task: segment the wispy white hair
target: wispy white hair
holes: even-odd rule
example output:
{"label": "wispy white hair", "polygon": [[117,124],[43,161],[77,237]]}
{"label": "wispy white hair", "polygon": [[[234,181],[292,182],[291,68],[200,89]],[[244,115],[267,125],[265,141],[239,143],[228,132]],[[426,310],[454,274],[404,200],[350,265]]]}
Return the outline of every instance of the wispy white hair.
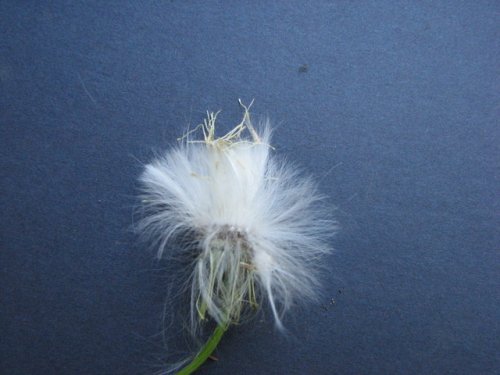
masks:
{"label": "wispy white hair", "polygon": [[[267,121],[257,129],[251,124],[248,107],[243,106],[245,110],[242,122],[221,138],[215,137],[215,123],[217,114],[210,113],[204,123],[184,136],[179,144],[147,165],[140,179],[142,186],[142,200],[145,214],[138,228],[158,246],[158,256],[171,255],[171,246],[174,241],[184,244],[186,252],[196,248],[188,279],[191,304],[191,323],[194,328],[209,315],[221,326],[239,322],[243,313],[257,308],[262,297],[268,301],[278,327],[282,328],[282,315],[296,300],[314,298],[318,290],[318,274],[321,256],[330,251],[328,240],[335,228],[314,182],[283,161],[272,156],[273,150],[270,144],[271,130]],[[201,128],[204,136],[202,140],[192,140],[193,133]]]}

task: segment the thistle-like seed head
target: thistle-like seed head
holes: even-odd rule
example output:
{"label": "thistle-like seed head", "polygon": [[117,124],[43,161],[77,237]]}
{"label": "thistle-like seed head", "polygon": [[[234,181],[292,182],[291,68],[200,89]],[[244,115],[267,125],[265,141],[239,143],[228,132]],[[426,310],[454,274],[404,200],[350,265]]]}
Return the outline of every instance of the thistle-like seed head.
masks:
{"label": "thistle-like seed head", "polygon": [[[317,273],[320,256],[330,251],[328,240],[334,232],[335,227],[312,180],[299,174],[294,168],[270,155],[272,149],[269,145],[271,130],[266,122],[258,132],[250,121],[249,107],[243,105],[244,113],[242,121],[224,136],[215,136],[216,113],[209,113],[204,123],[181,138],[182,143],[148,165],[141,177],[145,215],[138,228],[158,246],[158,254],[173,256],[169,246],[170,241],[188,232],[194,234],[194,246],[198,249],[189,277],[191,300],[191,321],[194,328],[209,317],[221,324],[226,325],[239,323],[246,311],[254,311],[261,305],[259,295],[266,298],[274,315],[277,325],[281,327],[281,316],[294,302],[303,298],[314,298],[317,290]],[[192,140],[193,131],[202,128],[203,140]]]}

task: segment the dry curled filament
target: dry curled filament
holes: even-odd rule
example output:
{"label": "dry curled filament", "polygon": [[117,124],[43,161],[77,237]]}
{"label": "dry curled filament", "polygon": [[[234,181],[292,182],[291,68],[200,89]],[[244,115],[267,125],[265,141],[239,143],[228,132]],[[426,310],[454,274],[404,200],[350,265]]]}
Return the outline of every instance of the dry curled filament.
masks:
{"label": "dry curled filament", "polygon": [[[211,355],[226,330],[242,321],[243,316],[251,315],[258,311],[263,304],[268,306],[278,329],[283,329],[282,319],[286,311],[295,303],[315,299],[319,288],[318,275],[321,257],[330,252],[329,240],[335,230],[335,225],[313,180],[275,155],[270,143],[271,128],[267,120],[255,128],[250,119],[249,107],[240,102],[244,112],[242,121],[223,136],[217,137],[215,130],[217,113],[208,113],[204,122],[178,140],[178,144],[147,165],[141,176],[143,217],[137,227],[142,234],[157,247],[159,257],[175,258],[176,252],[196,248],[196,255],[185,271],[185,285],[178,286],[190,294],[190,330],[193,336],[199,336],[209,321],[215,322],[216,328],[202,347],[189,358],[164,371],[182,374],[191,374]],[[170,244],[189,233],[192,241],[179,249]],[[202,139],[194,137],[201,132]]]}

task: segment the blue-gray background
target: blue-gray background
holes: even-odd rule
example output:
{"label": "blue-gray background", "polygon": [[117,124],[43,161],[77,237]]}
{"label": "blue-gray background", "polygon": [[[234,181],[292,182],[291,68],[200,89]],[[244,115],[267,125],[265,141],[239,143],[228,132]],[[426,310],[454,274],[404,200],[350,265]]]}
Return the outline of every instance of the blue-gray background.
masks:
{"label": "blue-gray background", "polygon": [[219,361],[206,365],[200,374],[492,374],[499,370],[499,226],[500,6],[498,1],[258,1],[44,2],[2,1],[0,5],[0,268],[0,374],[147,374],[160,369],[164,352],[160,335],[164,296],[162,267],[131,232],[138,174],[154,152],[175,143],[187,126],[199,124],[206,110],[224,109],[219,119],[227,128],[240,120],[241,112],[236,99],[255,100],[254,115],[270,117],[277,125],[274,141],[276,151],[318,175],[322,190],[331,197],[342,229],[333,243],[338,251],[330,258],[321,303],[297,310],[285,322],[293,337],[285,338],[274,331],[271,319],[258,320],[232,330],[218,348]]}

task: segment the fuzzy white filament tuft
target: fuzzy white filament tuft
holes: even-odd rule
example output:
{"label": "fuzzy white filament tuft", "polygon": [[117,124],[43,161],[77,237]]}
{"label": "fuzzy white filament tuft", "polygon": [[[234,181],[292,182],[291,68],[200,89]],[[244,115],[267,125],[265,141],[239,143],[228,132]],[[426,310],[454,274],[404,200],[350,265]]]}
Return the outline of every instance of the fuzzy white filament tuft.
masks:
{"label": "fuzzy white filament tuft", "polygon": [[[296,301],[313,298],[317,295],[320,257],[331,250],[328,241],[336,228],[313,181],[308,177],[301,176],[297,170],[273,156],[270,141],[271,130],[267,122],[255,129],[250,120],[249,108],[240,102],[244,110],[243,121],[224,136],[217,138],[215,134],[216,113],[209,113],[204,123],[181,138],[180,144],[147,165],[141,177],[144,217],[138,227],[158,248],[158,256],[172,256],[170,246],[173,241],[184,243],[186,251],[196,249],[188,278],[191,303],[191,323],[193,332],[208,316],[224,327],[240,322],[243,314],[257,309],[263,299],[268,301],[277,326],[282,329],[282,314]],[[202,129],[203,140],[192,139],[193,133]]]}

